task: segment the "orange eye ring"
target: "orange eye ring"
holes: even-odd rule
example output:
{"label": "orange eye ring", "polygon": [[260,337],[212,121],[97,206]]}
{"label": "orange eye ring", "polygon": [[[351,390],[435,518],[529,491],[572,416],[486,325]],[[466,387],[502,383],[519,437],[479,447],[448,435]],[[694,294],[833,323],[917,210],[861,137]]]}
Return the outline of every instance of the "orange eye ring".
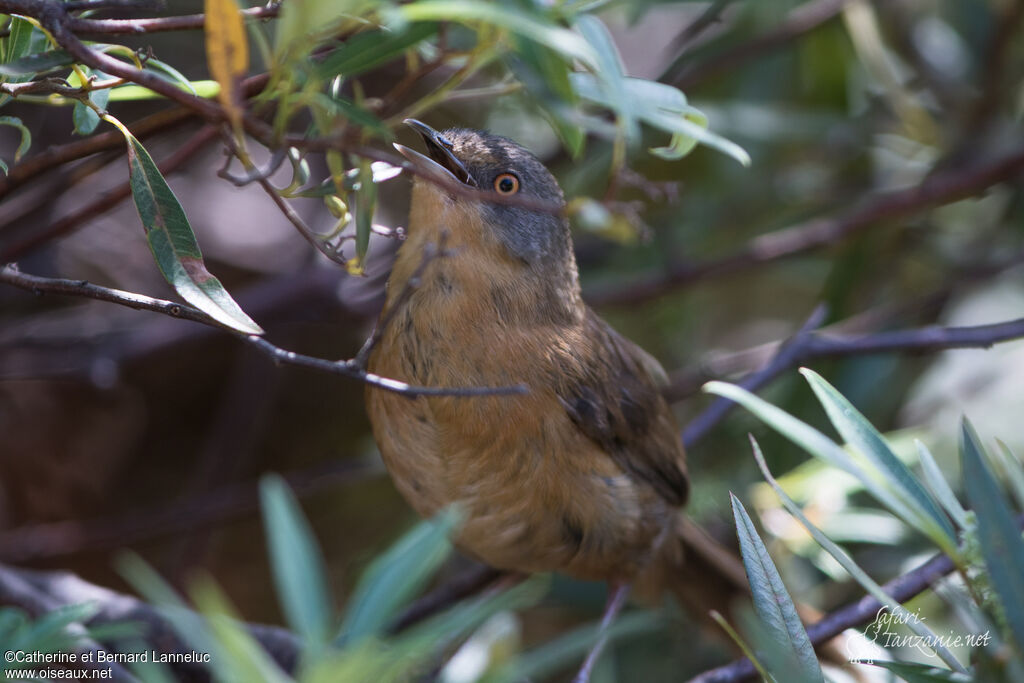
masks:
{"label": "orange eye ring", "polygon": [[495,178],[493,185],[496,192],[502,195],[512,195],[518,192],[520,188],[520,182],[517,176],[511,173],[506,172],[499,175]]}

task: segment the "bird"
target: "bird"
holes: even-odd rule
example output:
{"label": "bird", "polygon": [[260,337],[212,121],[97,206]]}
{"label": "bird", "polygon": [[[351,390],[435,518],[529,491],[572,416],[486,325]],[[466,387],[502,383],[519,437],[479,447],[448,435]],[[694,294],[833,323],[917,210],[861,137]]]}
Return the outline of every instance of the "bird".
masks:
{"label": "bird", "polygon": [[[367,411],[383,461],[399,492],[421,516],[429,517],[454,504],[464,516],[454,542],[462,552],[497,569],[526,573],[556,571],[578,579],[606,581],[611,589],[602,621],[602,634],[622,607],[633,583],[666,583],[688,605],[720,607],[746,588],[742,566],[680,513],[692,488],[678,426],[661,390],[668,378],[656,359],[603,321],[583,300],[563,192],[544,164],[514,140],[465,127],[437,131],[419,120],[405,121],[423,140],[426,154],[395,144],[415,172],[406,237],[398,250],[366,370],[408,384],[435,387],[526,387],[522,394],[406,396],[368,385]],[[587,681],[604,644],[602,638],[589,653],[575,680]]]}

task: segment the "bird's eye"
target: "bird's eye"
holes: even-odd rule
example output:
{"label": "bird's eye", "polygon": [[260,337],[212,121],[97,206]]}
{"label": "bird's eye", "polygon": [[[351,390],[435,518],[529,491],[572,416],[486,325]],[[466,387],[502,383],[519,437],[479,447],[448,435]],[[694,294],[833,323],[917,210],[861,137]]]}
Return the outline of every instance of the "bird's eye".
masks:
{"label": "bird's eye", "polygon": [[504,195],[511,195],[517,193],[520,188],[520,181],[513,173],[502,173],[495,178],[494,183],[494,188],[497,193]]}

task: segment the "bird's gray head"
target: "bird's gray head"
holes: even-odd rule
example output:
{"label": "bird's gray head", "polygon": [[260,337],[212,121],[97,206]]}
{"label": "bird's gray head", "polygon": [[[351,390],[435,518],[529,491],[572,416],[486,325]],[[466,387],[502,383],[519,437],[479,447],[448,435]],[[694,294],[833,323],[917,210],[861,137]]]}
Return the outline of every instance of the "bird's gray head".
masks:
{"label": "bird's gray head", "polygon": [[426,178],[437,180],[442,185],[456,182],[502,198],[525,198],[519,205],[463,196],[457,200],[479,202],[487,224],[495,230],[499,239],[513,255],[532,265],[560,262],[571,256],[572,248],[567,219],[564,215],[564,196],[555,178],[534,155],[511,139],[472,129],[454,128],[439,132],[412,118],[405,122],[420,134],[426,144],[427,156],[402,145],[394,146],[411,161]]}

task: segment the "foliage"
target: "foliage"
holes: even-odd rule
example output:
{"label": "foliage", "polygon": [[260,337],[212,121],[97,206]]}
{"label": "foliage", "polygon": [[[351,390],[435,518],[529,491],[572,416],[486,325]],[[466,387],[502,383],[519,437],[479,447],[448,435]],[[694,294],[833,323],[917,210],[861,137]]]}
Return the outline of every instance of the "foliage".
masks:
{"label": "foliage", "polygon": [[[365,570],[341,615],[333,614],[334,599],[327,583],[323,559],[293,495],[281,479],[270,475],[262,481],[261,496],[269,550],[278,595],[290,628],[299,638],[300,661],[294,674],[285,673],[262,649],[258,641],[246,631],[222,592],[208,579],[196,582],[190,592],[197,614],[139,558],[130,555],[122,563],[123,572],[147,598],[162,609],[181,637],[198,652],[209,652],[214,678],[219,681],[408,681],[434,667],[455,680],[513,681],[567,667],[592,645],[598,634],[593,626],[568,633],[535,651],[519,653],[515,627],[493,630],[503,620],[515,622],[512,612],[537,603],[548,592],[548,578],[539,574],[510,587],[460,602],[394,635],[392,626],[453,550],[448,538],[459,523],[458,509],[450,509],[412,529]],[[649,614],[628,614],[611,631],[612,638],[649,631],[656,620]],[[137,670],[144,681],[164,673],[146,668]]]}
{"label": "foliage", "polygon": [[[1018,623],[1024,616],[1024,574],[1024,541],[1021,534],[1021,516],[1014,517],[1012,504],[993,474],[992,463],[967,420],[963,421],[960,453],[966,497],[973,511],[965,514],[947,482],[937,473],[931,453],[919,442],[920,462],[926,476],[919,477],[896,457],[889,443],[845,398],[815,372],[806,369],[802,371],[837,431],[848,440],[844,448],[813,428],[739,387],[717,382],[708,384],[705,390],[737,401],[781,434],[817,458],[854,476],[887,512],[926,537],[951,558],[963,581],[950,596],[955,607],[979,615],[979,623],[995,625],[982,639],[968,638],[969,661],[982,664],[965,665],[950,649],[956,637],[936,633],[924,623],[928,619],[896,602],[840,547],[821,531],[769,472],[757,441],[750,437],[757,463],[787,510],[804,526],[816,543],[837,561],[885,610],[914,633],[909,642],[929,649],[947,668],[892,662],[877,663],[905,681],[1017,681],[1024,672],[1024,640],[1020,636]],[[733,504],[740,543],[758,617],[750,630],[755,647],[760,668],[779,680],[822,680],[814,654],[792,600],[741,502],[734,495]],[[1011,455],[1003,461],[1013,480],[1019,479],[1024,466]]]}

